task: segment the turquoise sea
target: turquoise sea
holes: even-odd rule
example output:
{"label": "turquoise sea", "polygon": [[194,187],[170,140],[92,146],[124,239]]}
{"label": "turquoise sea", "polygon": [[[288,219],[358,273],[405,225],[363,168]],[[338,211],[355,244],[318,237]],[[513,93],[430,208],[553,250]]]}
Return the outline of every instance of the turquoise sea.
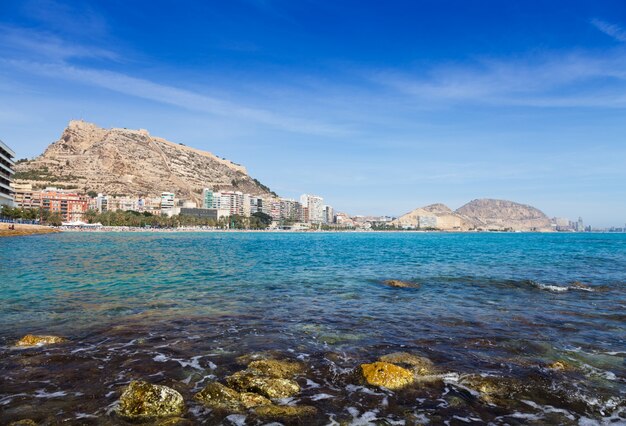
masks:
{"label": "turquoise sea", "polygon": [[[0,425],[28,417],[43,424],[125,424],[113,412],[122,387],[134,378],[174,387],[184,395],[188,406],[187,418],[196,424],[263,424],[253,413],[232,415],[209,410],[193,401],[192,395],[213,379],[218,381],[243,368],[237,357],[253,354],[299,360],[307,364],[306,373],[297,379],[303,391],[295,397],[277,403],[315,406],[319,415],[296,421],[305,424],[626,424],[626,234],[396,233],[215,233],[72,233],[0,239]],[[402,351],[430,358],[438,374],[401,392],[364,386],[357,378],[354,369],[385,354]],[[71,340],[68,344],[17,350],[12,344],[26,333],[62,335]],[[392,288],[382,283],[389,278],[416,283],[420,288]]]}

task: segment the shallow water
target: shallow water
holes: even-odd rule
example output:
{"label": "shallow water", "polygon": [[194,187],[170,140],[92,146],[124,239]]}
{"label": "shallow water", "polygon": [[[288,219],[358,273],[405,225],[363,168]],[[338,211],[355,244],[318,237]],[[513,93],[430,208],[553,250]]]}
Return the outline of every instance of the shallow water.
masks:
{"label": "shallow water", "polygon": [[[276,357],[299,359],[307,363],[307,373],[297,379],[304,391],[286,403],[316,406],[320,415],[305,421],[312,424],[445,424],[565,424],[626,423],[626,234],[542,234],[322,233],[184,233],[174,234],[68,233],[0,240],[0,424],[27,417],[47,424],[124,424],[112,412],[123,385],[137,378],[178,388],[188,402],[188,418],[197,423],[259,423],[253,415],[224,416],[197,405],[190,397],[210,380],[219,380],[243,368],[235,359],[244,354],[269,351]],[[430,358],[441,372],[439,379],[396,392],[361,386],[352,373],[358,365],[395,351],[407,351]],[[512,394],[489,399],[467,385],[467,379],[478,373],[515,386]],[[72,339],[67,345],[15,350],[10,346],[25,333],[56,334]],[[386,279],[402,279],[420,284],[420,288],[391,288],[380,283]],[[571,370],[559,371],[546,367],[556,360],[566,361]]]}

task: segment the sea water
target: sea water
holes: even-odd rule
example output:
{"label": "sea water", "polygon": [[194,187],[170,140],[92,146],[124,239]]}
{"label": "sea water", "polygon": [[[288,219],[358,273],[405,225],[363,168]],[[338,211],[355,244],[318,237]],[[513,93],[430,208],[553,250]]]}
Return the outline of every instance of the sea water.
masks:
{"label": "sea water", "polygon": [[[398,233],[72,233],[0,239],[0,424],[24,418],[51,424],[63,421],[78,424],[120,424],[113,410],[124,386],[133,378],[171,386],[183,393],[188,405],[187,419],[200,424],[261,424],[253,413],[216,413],[193,401],[192,395],[208,383],[245,368],[240,357],[253,355],[298,360],[306,364],[306,373],[296,379],[303,390],[291,400],[277,403],[316,406],[319,415],[299,422],[309,424],[481,424],[581,424],[626,423],[626,234]],[[358,366],[393,352],[408,352],[431,359],[437,376],[398,392],[364,385],[357,377]],[[26,333],[62,335],[70,340],[68,344],[17,350],[12,345]],[[390,278],[409,281],[418,288],[392,288],[383,283]],[[488,379],[494,391],[475,385],[476,377]],[[565,370],[552,367],[557,360],[565,364]]]}

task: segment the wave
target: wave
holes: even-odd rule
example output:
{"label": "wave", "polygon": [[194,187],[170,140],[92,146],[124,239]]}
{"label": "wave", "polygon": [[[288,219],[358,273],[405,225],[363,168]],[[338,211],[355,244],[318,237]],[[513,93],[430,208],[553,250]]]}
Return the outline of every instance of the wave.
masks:
{"label": "wave", "polygon": [[571,291],[595,292],[600,291],[604,291],[608,290],[604,287],[594,287],[578,282],[574,282],[568,285],[563,285],[545,284],[531,280],[529,283],[534,287],[540,290],[543,290],[555,293],[561,293]]}

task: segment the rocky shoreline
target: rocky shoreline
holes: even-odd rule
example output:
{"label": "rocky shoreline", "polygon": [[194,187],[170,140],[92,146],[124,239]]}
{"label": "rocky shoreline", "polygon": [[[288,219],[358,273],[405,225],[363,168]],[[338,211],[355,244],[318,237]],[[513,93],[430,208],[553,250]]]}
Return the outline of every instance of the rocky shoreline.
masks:
{"label": "rocky shoreline", "polygon": [[[559,359],[542,366],[542,374],[529,380],[489,374],[451,372],[420,354],[412,352],[391,352],[365,363],[355,364],[327,377],[334,394],[321,392],[311,396],[303,396],[304,391],[320,387],[319,364],[283,353],[267,351],[241,355],[234,360],[239,369],[221,374],[211,374],[200,381],[201,386],[190,389],[184,382],[165,380],[157,375],[133,378],[115,392],[120,396],[101,417],[84,414],[85,424],[132,424],[139,423],[157,425],[229,424],[236,425],[277,423],[287,425],[328,424],[329,416],[319,402],[332,401],[330,407],[343,407],[350,411],[357,400],[340,400],[336,392],[343,387],[355,392],[362,404],[370,404],[370,411],[352,419],[330,417],[330,424],[398,424],[413,425],[443,422],[447,416],[480,420],[475,414],[462,417],[461,413],[478,412],[484,407],[495,409],[505,418],[508,411],[511,419],[524,418],[518,409],[531,405],[553,407],[541,421],[530,424],[540,424],[544,421],[562,424],[577,424],[568,410],[555,408],[557,400],[565,401],[568,405],[584,412],[594,407],[585,407],[564,389],[550,385],[549,379],[569,374],[580,374],[578,368],[567,360]],[[26,350],[69,347],[73,342],[63,337],[46,335],[27,335],[14,344],[16,349]],[[420,414],[411,407],[424,402],[421,396],[444,391],[435,407]],[[25,417],[8,420],[10,426],[51,424],[38,418]],[[392,423],[379,418],[380,410],[394,407],[397,413]],[[323,356],[329,361],[342,355],[329,353]],[[616,412],[625,408],[623,400],[614,407]],[[600,410],[595,414],[600,416],[608,414]]]}

